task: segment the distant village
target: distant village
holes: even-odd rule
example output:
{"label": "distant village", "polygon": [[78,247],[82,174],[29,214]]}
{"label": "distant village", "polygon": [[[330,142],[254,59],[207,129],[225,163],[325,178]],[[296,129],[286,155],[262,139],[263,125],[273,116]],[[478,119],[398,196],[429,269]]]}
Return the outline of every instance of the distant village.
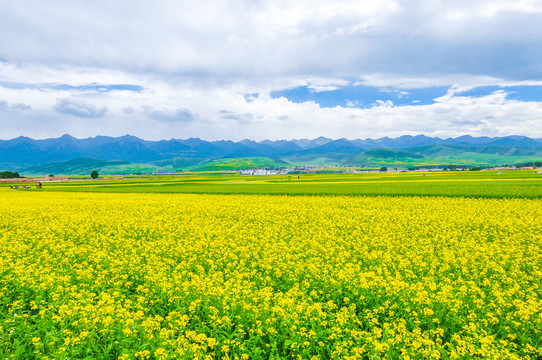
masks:
{"label": "distant village", "polygon": [[536,170],[542,174],[542,166],[515,166],[483,167],[452,166],[413,168],[404,169],[396,168],[389,168],[384,166],[379,169],[350,168],[340,167],[335,168],[331,167],[307,166],[279,169],[270,169],[260,168],[239,170],[239,175],[244,176],[275,175],[304,174],[340,174],[363,173],[378,173],[385,172],[389,173],[398,172],[402,173],[407,172],[419,172],[423,173],[445,171],[498,171],[521,170]]}

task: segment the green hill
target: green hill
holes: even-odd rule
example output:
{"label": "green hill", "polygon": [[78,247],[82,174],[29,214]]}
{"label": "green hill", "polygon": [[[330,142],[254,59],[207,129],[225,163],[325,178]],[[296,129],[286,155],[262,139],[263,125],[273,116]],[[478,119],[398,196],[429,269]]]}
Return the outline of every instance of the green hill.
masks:
{"label": "green hill", "polygon": [[208,160],[204,158],[184,157],[176,157],[174,158],[151,162],[150,164],[161,167],[171,167],[177,171],[187,170],[199,164]]}
{"label": "green hill", "polygon": [[190,170],[195,171],[210,171],[231,170],[235,170],[259,168],[265,168],[286,167],[291,164],[281,160],[264,157],[245,157],[243,158],[222,158],[209,160],[191,167]]}
{"label": "green hill", "polygon": [[344,160],[364,150],[356,145],[344,139],[340,139],[338,140],[331,141],[322,145],[301,151],[299,151],[289,154],[282,158],[284,160],[292,164],[301,165],[318,165],[322,166],[331,165],[338,165],[343,164]]}
{"label": "green hill", "polygon": [[130,163],[129,164],[106,166],[97,171],[101,174],[111,175],[134,174],[160,173],[173,172],[176,170],[173,167],[169,166],[162,167],[149,164],[138,164]]}
{"label": "green hill", "polygon": [[481,145],[477,146],[469,145],[448,145],[440,144],[431,146],[413,148],[409,148],[408,151],[428,156],[452,156],[467,153],[472,153],[493,155],[518,157],[539,156],[542,154],[542,148],[525,148],[501,146],[489,145]]}
{"label": "green hill", "polygon": [[357,154],[346,160],[344,164],[348,166],[365,166],[369,167],[380,166],[394,166],[396,162],[398,166],[403,168],[413,166],[421,167],[425,166],[429,167],[447,165],[486,166],[494,166],[506,164],[515,164],[530,161],[540,161],[542,158],[542,148],[517,148],[491,145],[487,146],[457,145],[444,145],[440,144],[430,146],[404,149],[402,150],[382,148],[374,149]]}
{"label": "green hill", "polygon": [[297,154],[281,158],[289,164],[297,165],[324,166],[332,166],[341,165],[344,161],[344,159],[350,155],[346,154],[308,154],[302,154],[300,155]]}
{"label": "green hill", "polygon": [[66,161],[49,162],[44,164],[32,166],[20,169],[20,173],[27,175],[41,175],[45,174],[68,175],[90,174],[91,170],[97,170],[109,166],[118,166],[128,164],[127,162],[119,161],[105,161],[103,160],[85,157],[81,157]]}
{"label": "green hill", "polygon": [[49,162],[45,164],[13,169],[23,176],[46,175],[50,174],[61,175],[89,175],[92,170],[97,170],[100,175],[112,175],[173,172],[182,170],[195,171],[213,171],[238,170],[256,168],[282,168],[297,165],[311,165],[326,166],[335,165],[373,168],[382,166],[403,168],[414,167],[431,167],[447,165],[471,166],[491,166],[529,162],[542,161],[542,148],[524,148],[495,145],[451,145],[443,144],[403,149],[379,148],[353,153],[356,149],[352,147],[348,147],[341,142],[326,146],[332,150],[318,148],[314,150],[297,152],[281,159],[270,157],[227,157],[208,159],[197,157],[177,157],[169,159],[157,160],[150,163],[133,163],[122,161],[109,161],[86,157],[81,157],[66,161]]}
{"label": "green hill", "polygon": [[424,161],[424,156],[422,155],[402,150],[383,148],[377,148],[375,149],[369,150],[355,155],[345,161],[345,165],[352,166],[370,166],[368,167],[387,165],[392,166],[397,162],[398,166],[409,165],[416,163],[420,163]]}
{"label": "green hill", "polygon": [[411,158],[420,159],[425,156],[414,153],[396,149],[379,148],[375,148],[367,151],[363,153],[367,156],[375,158],[390,158],[395,159],[395,157],[400,158]]}
{"label": "green hill", "polygon": [[45,175],[49,174],[62,175],[89,175],[91,171],[96,170],[102,175],[126,174],[135,173],[147,173],[173,171],[173,167],[163,167],[146,164],[136,164],[120,161],[107,161],[98,159],[83,157],[78,158],[66,161],[52,162],[41,165],[27,167],[19,170],[20,173],[26,176],[33,175]]}
{"label": "green hill", "polygon": [[107,161],[91,158],[81,157],[67,161],[52,162],[20,169],[20,173],[27,176],[52,174],[59,175],[88,175],[91,171],[96,170],[102,175],[138,174],[145,173],[154,173],[173,172],[181,170],[204,171],[238,170],[252,168],[268,168],[285,167],[289,165],[286,161],[264,157],[226,158],[207,160],[199,158],[180,157],[166,160],[157,161],[150,164],[139,164],[120,161]]}

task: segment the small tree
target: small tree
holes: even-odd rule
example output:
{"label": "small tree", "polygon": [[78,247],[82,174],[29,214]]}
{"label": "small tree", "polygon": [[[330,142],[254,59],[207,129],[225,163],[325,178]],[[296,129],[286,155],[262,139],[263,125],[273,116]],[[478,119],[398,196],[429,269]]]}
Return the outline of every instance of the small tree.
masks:
{"label": "small tree", "polygon": [[90,175],[92,179],[94,179],[98,178],[99,175],[97,171],[95,170],[93,170]]}
{"label": "small tree", "polygon": [[380,172],[387,172],[388,168],[383,166],[383,167],[380,168]]}

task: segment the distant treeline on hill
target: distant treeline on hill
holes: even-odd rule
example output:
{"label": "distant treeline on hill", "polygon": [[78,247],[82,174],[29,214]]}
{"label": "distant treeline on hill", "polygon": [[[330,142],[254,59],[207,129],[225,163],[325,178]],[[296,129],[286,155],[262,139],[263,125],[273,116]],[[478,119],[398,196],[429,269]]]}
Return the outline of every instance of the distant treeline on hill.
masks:
{"label": "distant treeline on hill", "polygon": [[20,178],[20,176],[17,172],[5,171],[1,171],[0,174],[0,178]]}
{"label": "distant treeline on hill", "polygon": [[[515,166],[518,167],[542,167],[542,161],[534,161],[536,162],[532,162],[516,163]],[[511,165],[506,165],[509,166]]]}

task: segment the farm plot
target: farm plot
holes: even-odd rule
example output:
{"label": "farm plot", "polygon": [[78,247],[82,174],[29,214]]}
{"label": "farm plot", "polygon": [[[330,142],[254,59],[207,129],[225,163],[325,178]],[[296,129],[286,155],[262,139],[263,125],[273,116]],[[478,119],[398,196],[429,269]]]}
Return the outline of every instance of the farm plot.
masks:
{"label": "farm plot", "polygon": [[403,359],[542,358],[542,288],[542,200],[532,199],[481,199],[434,197],[377,197],[159,194],[3,192],[0,206],[0,358],[48,359],[71,358],[108,359],[253,359],[286,358],[296,359],[377,358]]}

